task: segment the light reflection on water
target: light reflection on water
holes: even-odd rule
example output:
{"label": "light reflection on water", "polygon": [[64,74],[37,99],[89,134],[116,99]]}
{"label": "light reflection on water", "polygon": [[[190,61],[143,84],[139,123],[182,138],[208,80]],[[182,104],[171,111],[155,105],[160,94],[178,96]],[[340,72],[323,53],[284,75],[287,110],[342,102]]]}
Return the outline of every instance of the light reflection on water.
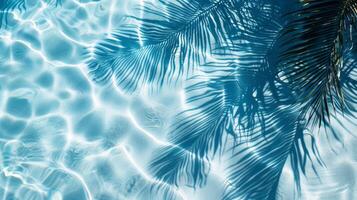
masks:
{"label": "light reflection on water", "polygon": [[[62,199],[69,200],[94,199],[102,200],[115,199],[147,199],[143,191],[155,181],[145,169],[151,154],[158,146],[167,145],[164,132],[173,116],[182,105],[181,89],[165,91],[151,98],[144,95],[125,95],[113,86],[99,87],[90,82],[83,61],[85,52],[111,30],[120,25],[124,14],[131,11],[131,6],[140,1],[82,0],[66,0],[60,8],[49,7],[39,1],[28,1],[27,12],[15,12],[14,18],[10,19],[9,28],[0,32],[0,150],[0,198],[5,200],[16,199],[32,200],[51,199],[58,200]],[[347,135],[344,139],[346,146],[336,148],[343,153],[337,155],[328,150],[328,142],[322,141],[322,150],[328,159],[329,168],[320,170],[321,180],[314,178],[304,181],[302,199],[354,199],[356,190],[356,165],[357,157],[354,149],[357,140]],[[175,191],[184,199],[218,200],[223,191],[224,179],[222,168],[218,165],[209,178],[207,186],[194,192],[191,188],[185,188]],[[294,199],[292,178],[287,167],[281,179],[281,199]]]}

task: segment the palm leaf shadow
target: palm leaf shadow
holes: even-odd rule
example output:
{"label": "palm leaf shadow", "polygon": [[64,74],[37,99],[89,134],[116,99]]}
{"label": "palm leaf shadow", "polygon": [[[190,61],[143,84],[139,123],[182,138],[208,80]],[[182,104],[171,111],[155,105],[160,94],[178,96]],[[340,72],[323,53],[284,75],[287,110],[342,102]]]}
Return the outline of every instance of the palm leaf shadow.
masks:
{"label": "palm leaf shadow", "polygon": [[[15,10],[23,11],[26,10],[26,0],[1,0],[0,3],[0,29],[2,28],[6,28],[8,24],[8,22],[9,14],[10,14]],[[50,5],[60,6],[61,5],[63,0],[46,0],[44,1]]]}
{"label": "palm leaf shadow", "polygon": [[[349,23],[354,21],[356,4],[351,1],[333,1],[329,2],[315,1],[305,1],[306,4],[297,6],[296,10],[288,14],[287,24],[282,31],[282,35],[278,39],[275,49],[280,50],[275,74],[280,85],[285,85],[290,91],[274,89],[270,92],[287,93],[283,96],[290,96],[292,101],[283,103],[281,97],[272,99],[273,104],[265,104],[262,109],[266,112],[263,116],[264,126],[249,135],[253,137],[249,141],[250,145],[242,144],[234,147],[239,150],[233,154],[233,159],[239,158],[231,166],[232,171],[228,181],[234,183],[228,187],[224,199],[276,199],[280,175],[286,161],[289,157],[298,191],[300,190],[300,170],[304,175],[307,160],[311,161],[313,170],[318,174],[314,165],[313,161],[317,161],[320,165],[324,165],[317,149],[314,136],[309,132],[315,132],[322,124],[333,133],[335,139],[339,140],[338,133],[331,127],[326,119],[331,115],[335,119],[335,115],[329,112],[328,108],[331,104],[337,112],[344,112],[348,113],[352,106],[345,110],[344,105],[346,99],[335,102],[331,98],[343,99],[342,91],[347,91],[349,102],[353,101],[354,84],[347,85],[346,82],[352,83],[347,72],[354,68],[350,61],[346,67],[340,59],[344,59],[346,51],[343,47],[343,29],[339,26],[332,28],[346,19]],[[336,8],[341,14],[341,8],[347,10],[342,19],[336,20]],[[310,136],[310,148],[307,147],[307,140]],[[341,75],[333,74],[341,70]],[[327,45],[320,45],[323,40]],[[282,77],[282,73],[290,78]],[[335,48],[342,48],[336,52]],[[335,59],[339,61],[328,62]],[[342,32],[337,34],[333,31]],[[315,156],[313,160],[311,153]],[[337,5],[347,6],[342,7]]]}
{"label": "palm leaf shadow", "polygon": [[[298,3],[291,12],[286,15],[283,22],[278,20],[277,9],[269,3],[228,0],[213,1],[194,1],[180,0],[175,3],[160,1],[160,5],[149,4],[138,10],[146,14],[145,19],[132,16],[128,18],[132,24],[128,24],[97,45],[92,57],[88,62],[89,71],[95,81],[105,83],[114,78],[118,85],[128,91],[134,91],[147,85],[159,86],[176,81],[198,65],[203,72],[204,76],[196,76],[192,79],[197,82],[186,88],[190,108],[179,114],[175,123],[171,129],[169,140],[173,145],[159,149],[148,168],[158,180],[177,187],[187,185],[194,188],[204,186],[210,169],[210,160],[218,153],[224,153],[226,139],[232,138],[234,142],[232,158],[233,163],[229,170],[228,184],[223,199],[276,199],[279,181],[283,168],[289,157],[296,182],[299,190],[300,172],[305,173],[306,163],[316,161],[323,165],[316,147],[315,138],[310,132],[323,123],[328,129],[331,108],[338,112],[353,111],[355,85],[353,79],[348,78],[354,71],[353,61],[348,61],[348,67],[343,68],[346,35],[351,29],[344,25],[356,21],[356,2],[349,0],[340,1],[334,0],[321,1],[309,0]],[[220,57],[209,63],[207,57]],[[345,96],[342,91],[344,87],[349,88]],[[351,104],[345,106],[346,96]],[[284,27],[280,33],[281,23]],[[310,137],[310,143],[305,139]],[[157,189],[161,185],[152,187]]]}
{"label": "palm leaf shadow", "polygon": [[[208,70],[203,77],[207,78],[218,72],[219,75],[206,81],[203,79],[196,84],[187,88],[187,91],[196,93],[187,102],[197,104],[194,108],[181,113],[184,117],[180,118],[174,126],[172,136],[170,141],[188,151],[193,152],[193,156],[187,157],[186,152],[176,148],[160,149],[149,167],[157,178],[178,186],[180,182],[180,177],[186,177],[186,184],[202,186],[205,182],[208,173],[207,168],[199,159],[209,160],[222,146],[223,141],[227,133],[235,138],[240,138],[244,136],[253,137],[250,141],[260,141],[256,146],[263,153],[268,155],[261,160],[254,161],[254,156],[248,154],[233,165],[231,169],[230,179],[234,180],[234,184],[227,188],[227,194],[222,198],[227,199],[243,198],[251,194],[266,195],[278,182],[280,173],[293,146],[298,135],[297,133],[298,115],[297,109],[282,111],[277,105],[288,105],[292,103],[290,90],[286,87],[276,88],[274,81],[274,68],[270,66],[267,57],[271,54],[270,49],[277,38],[279,27],[278,23],[266,23],[270,14],[262,12],[254,7],[250,8],[261,16],[254,23],[250,18],[246,23],[245,30],[236,35],[234,46],[223,47],[223,52],[217,53],[224,55],[224,59],[206,64],[204,68]],[[267,179],[255,179],[251,182],[245,181],[261,170],[251,166],[262,165],[262,162],[269,162],[273,159],[278,159],[279,167],[272,169]],[[262,184],[274,179],[277,183],[258,188],[253,186],[258,183]],[[267,151],[276,148],[279,156],[272,157]],[[303,152],[299,151],[293,152],[300,158],[302,154],[310,156],[305,148]],[[266,86],[271,87],[270,93],[272,97],[266,97]],[[304,168],[304,164],[299,165],[299,162],[307,162],[301,158],[293,162]],[[232,157],[238,157],[249,150],[245,148],[242,152],[237,153]],[[283,121],[284,117],[288,117],[287,113],[292,116],[291,120]],[[237,52],[233,54],[227,57],[227,52]],[[301,145],[306,145],[300,137]],[[271,11],[265,5],[264,9]],[[275,134],[277,128],[280,134]],[[271,145],[270,141],[277,141]],[[300,170],[296,167],[296,173]],[[269,138],[269,142],[264,141]]]}
{"label": "palm leaf shadow", "polygon": [[14,10],[17,9],[21,11],[21,10],[25,10],[26,7],[25,6],[26,1],[24,0],[2,0],[4,1],[0,1],[0,27],[1,29],[4,25],[6,28],[6,26],[8,22],[8,14]]}
{"label": "palm leaf shadow", "polygon": [[144,17],[130,16],[127,17],[128,23],[124,25],[118,30],[112,32],[109,37],[97,45],[88,62],[89,73],[97,83],[107,83],[114,78],[115,82],[127,92],[131,92],[141,88],[147,85],[153,85],[159,87],[165,84],[175,83],[181,76],[187,76],[197,65],[205,60],[210,54],[211,50],[217,46],[230,43],[229,35],[236,30],[239,22],[238,14],[242,13],[238,11],[244,1],[236,0],[181,0],[169,2],[160,0],[155,4],[149,3],[137,9],[138,13],[143,13]]}
{"label": "palm leaf shadow", "polygon": [[[173,127],[171,128],[172,132],[170,135],[169,141],[178,147],[167,147],[160,149],[150,165],[150,169],[157,178],[171,184],[178,186],[181,181],[193,187],[204,185],[210,167],[205,165],[210,159],[220,148],[224,139],[224,132],[232,121],[232,107],[237,100],[237,95],[238,85],[233,81],[223,81],[218,84],[213,81],[206,83],[201,81],[187,88],[186,91],[193,94],[192,97],[187,100],[189,104],[195,104],[195,108],[189,109],[178,115],[177,120]],[[217,67],[218,63],[207,63],[202,67],[209,68],[213,65]],[[228,61],[224,60],[219,67],[225,67]],[[242,6],[242,10],[247,9],[250,5]],[[195,77],[196,81],[201,78],[205,79],[205,77]]]}
{"label": "palm leaf shadow", "polygon": [[[307,159],[313,163],[312,153],[319,164],[323,165],[316,146],[314,136],[308,133],[308,124],[305,118],[306,108],[300,106],[302,102],[300,93],[278,74],[281,65],[273,55],[278,53],[268,49],[279,49],[281,40],[275,46],[271,45],[277,38],[276,31],[258,29],[269,23],[265,22],[256,26],[248,23],[245,32],[241,31],[237,36],[240,42],[224,49],[230,51],[246,52],[239,55],[238,64],[230,59],[223,59],[223,63],[217,61],[204,65],[219,69],[220,73],[231,72],[230,76],[224,76],[199,83],[188,89],[190,92],[193,88],[205,91],[190,99],[198,100],[202,103],[194,108],[200,115],[189,115],[183,122],[179,121],[178,126],[180,131],[174,133],[173,143],[180,145],[186,141],[194,147],[195,153],[191,160],[186,157],[179,165],[175,165],[179,156],[171,154],[177,150],[171,149],[162,149],[150,167],[159,179],[178,185],[180,175],[191,176],[192,184],[203,183],[208,173],[196,157],[201,158],[207,158],[210,152],[214,154],[221,146],[226,132],[234,135],[238,131],[240,139],[244,135],[248,136],[251,146],[244,147],[245,143],[235,146],[232,160],[238,160],[230,167],[229,184],[224,199],[275,199],[281,172],[289,156],[296,183],[299,189],[300,171],[305,174]],[[213,110],[219,110],[224,115],[208,115]],[[306,136],[310,136],[310,148],[307,147]],[[259,19],[271,20],[270,15],[264,16]],[[211,137],[203,140],[197,139],[197,134],[201,137]],[[288,25],[285,29],[291,29],[292,25]],[[286,32],[282,32],[284,36],[278,39],[286,37]],[[273,40],[266,40],[273,35]],[[202,148],[196,149],[200,144]],[[212,103],[217,101],[222,104]],[[226,50],[222,54],[227,55]]]}

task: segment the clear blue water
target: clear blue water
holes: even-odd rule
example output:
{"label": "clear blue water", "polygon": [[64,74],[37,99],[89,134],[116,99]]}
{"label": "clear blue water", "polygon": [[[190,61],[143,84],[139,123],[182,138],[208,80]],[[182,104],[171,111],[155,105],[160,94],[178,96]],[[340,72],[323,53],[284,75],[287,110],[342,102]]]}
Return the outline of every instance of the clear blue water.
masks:
{"label": "clear blue water", "polygon": [[[121,199],[148,200],[148,188],[155,181],[147,169],[147,165],[154,150],[167,143],[166,131],[174,115],[185,106],[182,87],[167,89],[153,95],[144,93],[126,94],[114,86],[99,87],[89,79],[85,61],[86,52],[102,39],[115,27],[119,27],[124,15],[131,12],[133,5],[140,4],[140,0],[64,0],[62,7],[54,7],[34,0],[27,2],[27,11],[14,11],[14,17],[10,19],[8,28],[0,31],[0,200],[40,200],[45,199],[62,200],[117,200]],[[303,180],[302,199],[356,199],[357,154],[356,147],[357,139],[345,133],[343,139],[344,145],[333,144],[336,154],[330,150],[328,141],[323,140],[319,142],[329,168],[321,168],[321,183],[313,174],[311,170],[306,173],[311,175],[309,179]],[[173,188],[182,199],[193,200],[217,200],[223,192],[226,183],[225,164],[222,160],[213,160],[212,172],[205,187],[195,190],[189,187]],[[295,196],[290,167],[286,165],[280,183],[281,199],[291,199]],[[153,199],[162,199],[159,193]],[[350,130],[357,130],[355,126]]]}

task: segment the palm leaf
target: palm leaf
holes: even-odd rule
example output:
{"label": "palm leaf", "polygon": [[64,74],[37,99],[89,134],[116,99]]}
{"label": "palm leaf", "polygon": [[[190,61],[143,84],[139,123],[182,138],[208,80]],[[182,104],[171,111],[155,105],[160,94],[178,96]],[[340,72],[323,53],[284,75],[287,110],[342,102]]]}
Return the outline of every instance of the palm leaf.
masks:
{"label": "palm leaf", "polygon": [[285,78],[285,81],[289,82],[292,88],[300,94],[300,102],[305,105],[305,114],[309,117],[309,121],[315,124],[327,123],[330,117],[331,107],[335,107],[338,102],[342,105],[344,100],[343,94],[341,89],[340,74],[343,63],[343,55],[345,50],[344,43],[350,37],[345,37],[347,33],[349,35],[355,25],[357,14],[357,2],[350,0],[327,0],[323,1],[317,0],[305,0],[297,9],[287,15],[288,21],[281,39],[281,47],[283,52],[280,57],[281,71],[280,75]]}
{"label": "palm leaf", "polygon": [[357,60],[355,59],[348,59],[345,61],[345,65],[344,67],[341,71],[341,84],[343,89],[344,87],[345,108],[347,108],[343,111],[351,116],[355,116],[354,115],[357,111],[356,107],[353,105],[356,105],[357,103],[356,97],[357,95]]}
{"label": "palm leaf", "polygon": [[117,84],[122,88],[130,92],[145,85],[153,84],[160,87],[165,83],[171,83],[190,72],[196,66],[205,60],[213,48],[230,42],[229,35],[236,32],[239,22],[239,15],[245,14],[239,11],[240,7],[246,1],[238,0],[181,0],[168,2],[161,0],[154,4],[148,3],[144,6],[138,9],[138,13],[143,13],[144,18],[140,18],[135,16],[127,16],[128,23],[112,33],[109,37],[97,45],[91,58],[88,63],[90,73],[94,80],[100,83],[106,83],[114,77]]}

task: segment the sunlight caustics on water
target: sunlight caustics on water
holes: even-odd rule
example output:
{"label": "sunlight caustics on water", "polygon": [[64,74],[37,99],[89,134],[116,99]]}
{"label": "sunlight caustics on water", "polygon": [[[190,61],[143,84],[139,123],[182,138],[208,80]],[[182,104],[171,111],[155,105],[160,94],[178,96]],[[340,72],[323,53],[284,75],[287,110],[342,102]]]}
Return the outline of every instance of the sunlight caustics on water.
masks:
{"label": "sunlight caustics on water", "polygon": [[[114,84],[105,86],[98,85],[91,81],[85,60],[88,53],[99,41],[108,36],[113,29],[120,28],[124,15],[136,11],[132,8],[144,2],[139,0],[65,0],[57,8],[39,0],[26,0],[26,10],[14,10],[5,29],[0,29],[0,192],[0,200],[49,200],[148,200],[150,187],[158,182],[147,169],[151,156],[158,148],[172,145],[166,138],[167,130],[175,114],[185,107],[183,87],[166,89],[154,94],[137,93],[127,94]],[[303,179],[301,199],[342,199],[351,200],[357,198],[357,186],[355,182],[357,174],[356,138],[346,133],[342,139],[344,144],[334,144],[335,153],[331,151],[329,141],[321,140],[321,152],[329,168],[321,168],[320,179],[314,176],[312,169],[306,172],[311,175],[309,179]],[[224,191],[225,184],[229,184],[224,170],[227,166],[224,157],[213,161],[207,183],[203,188],[194,189],[189,186],[177,188],[169,186],[179,198],[189,200],[219,200]],[[288,164],[284,169],[279,191],[281,199],[296,199],[291,171]],[[165,200],[158,191],[152,199]],[[347,124],[353,131],[357,128]]]}

